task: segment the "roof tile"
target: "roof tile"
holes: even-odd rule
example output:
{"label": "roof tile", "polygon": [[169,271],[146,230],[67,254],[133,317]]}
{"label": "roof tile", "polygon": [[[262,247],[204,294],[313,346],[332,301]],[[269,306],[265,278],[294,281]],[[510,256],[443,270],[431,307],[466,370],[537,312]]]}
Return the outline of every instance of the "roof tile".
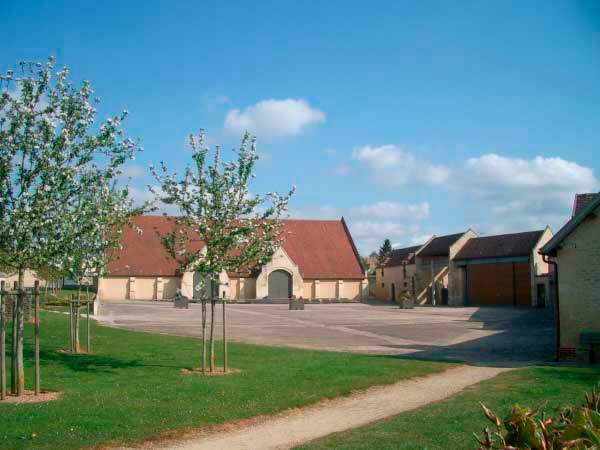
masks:
{"label": "roof tile", "polygon": [[531,255],[532,251],[544,232],[544,230],[534,231],[472,238],[468,240],[462,248],[457,254],[454,259],[458,260],[507,257],[526,256]]}
{"label": "roof tile", "polygon": [[383,265],[385,267],[393,267],[402,265],[403,263],[410,264],[414,264],[414,259],[415,253],[422,245],[398,249],[393,249]]}
{"label": "roof tile", "polygon": [[419,252],[418,256],[427,257],[449,256],[449,249],[465,232],[437,237],[435,237]]}
{"label": "roof tile", "polygon": [[[306,220],[288,219],[283,221],[283,249],[299,268],[300,273],[304,279],[363,279],[365,275],[353,245],[351,237],[341,220]],[[138,216],[133,219],[134,224],[143,230],[143,234],[138,234],[134,229],[127,227],[123,230],[122,243],[122,250],[118,252],[118,258],[111,262],[108,267],[109,273],[114,276],[176,276],[178,271],[177,264],[164,249],[160,236],[173,229],[174,223],[168,216]],[[199,251],[204,244],[199,241],[194,251]]]}

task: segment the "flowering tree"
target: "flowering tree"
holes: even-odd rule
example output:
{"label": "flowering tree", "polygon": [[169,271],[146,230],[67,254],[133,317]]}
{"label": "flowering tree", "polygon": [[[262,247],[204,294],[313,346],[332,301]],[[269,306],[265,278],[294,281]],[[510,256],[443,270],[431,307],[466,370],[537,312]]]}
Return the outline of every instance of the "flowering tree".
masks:
{"label": "flowering tree", "polygon": [[[218,286],[219,276],[223,271],[241,273],[257,268],[268,262],[280,244],[280,218],[287,210],[287,204],[295,188],[284,195],[273,192],[262,195],[251,194],[248,187],[254,177],[253,169],[258,157],[256,150],[256,140],[246,133],[237,152],[237,162],[222,162],[218,146],[209,160],[209,149],[205,143],[205,136],[202,129],[198,136],[190,135],[190,143],[193,153],[193,166],[187,166],[181,178],[175,173],[171,175],[163,162],[158,169],[151,165],[150,169],[160,185],[161,191],[153,190],[159,201],[179,207],[181,215],[170,219],[174,222],[173,231],[162,236],[164,247],[177,262],[182,272],[201,272],[209,286],[211,306],[210,345],[210,370],[214,372],[214,344],[215,286]],[[206,299],[202,299],[202,332],[203,340],[202,369],[206,367]],[[198,242],[203,242],[202,252],[199,251]]]}
{"label": "flowering tree", "polygon": [[[62,267],[71,279],[75,280],[78,287],[78,299],[80,298],[82,281],[84,277],[95,276],[103,276],[109,262],[116,256],[114,250],[120,247],[121,237],[125,225],[134,227],[130,220],[132,216],[141,214],[148,208],[147,204],[138,207],[134,206],[127,187],[119,188],[117,180],[109,180],[100,176],[90,182],[86,191],[81,193],[76,200],[77,206],[71,210],[64,220],[69,221],[72,232],[70,240],[63,249],[64,253],[54,265]],[[79,337],[79,309],[75,309],[74,318],[74,344],[73,349],[77,354],[80,350]],[[82,176],[97,177],[93,172]]]}
{"label": "flowering tree", "polygon": [[[73,249],[73,242],[82,242],[90,227],[106,229],[107,216],[103,209],[92,215],[80,201],[87,193],[108,186],[120,175],[120,167],[128,159],[133,157],[137,147],[133,140],[122,137],[121,123],[128,116],[126,111],[94,127],[96,111],[89,82],[84,81],[80,87],[75,87],[68,79],[69,71],[65,66],[53,76],[54,64],[51,58],[46,64],[20,62],[18,72],[8,71],[0,77],[0,248],[0,266],[18,274],[19,291],[23,290],[24,270],[52,267],[63,271],[65,261],[63,256]],[[17,346],[13,362],[17,368],[16,393],[20,395],[24,392],[23,353],[23,301],[17,301]]]}

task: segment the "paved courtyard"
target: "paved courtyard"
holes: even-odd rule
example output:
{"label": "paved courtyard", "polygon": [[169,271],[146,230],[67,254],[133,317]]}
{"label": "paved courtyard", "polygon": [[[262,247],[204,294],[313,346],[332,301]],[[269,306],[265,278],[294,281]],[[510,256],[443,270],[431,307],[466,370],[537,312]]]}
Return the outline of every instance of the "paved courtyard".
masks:
{"label": "paved courtyard", "polygon": [[[237,342],[387,355],[409,355],[420,358],[457,359],[483,365],[511,366],[552,360],[553,343],[553,317],[551,311],[494,307],[483,308],[419,307],[412,310],[403,310],[387,305],[349,304],[326,304],[306,305],[305,311],[289,311],[286,304],[237,304],[227,306],[228,338]],[[187,336],[199,336],[201,331],[200,305],[192,304],[189,310],[174,309],[172,303],[144,302],[106,302],[100,306],[99,319],[107,325],[151,332]],[[217,309],[217,336],[221,336],[221,305]]]}

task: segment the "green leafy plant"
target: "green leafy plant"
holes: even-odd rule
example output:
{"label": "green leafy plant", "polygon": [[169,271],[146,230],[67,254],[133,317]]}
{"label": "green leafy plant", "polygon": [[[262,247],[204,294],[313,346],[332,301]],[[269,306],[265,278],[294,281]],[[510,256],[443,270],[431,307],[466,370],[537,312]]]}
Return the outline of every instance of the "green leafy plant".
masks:
{"label": "green leafy plant", "polygon": [[491,410],[482,403],[481,405],[488,420],[492,422],[495,428],[493,433],[487,426],[483,432],[483,437],[476,436],[480,445],[479,450],[600,450],[600,396],[595,388],[590,394],[586,393],[583,406],[568,406],[558,411],[556,417],[547,417],[542,407],[536,410],[531,410],[517,404],[513,405],[509,414],[503,421]]}

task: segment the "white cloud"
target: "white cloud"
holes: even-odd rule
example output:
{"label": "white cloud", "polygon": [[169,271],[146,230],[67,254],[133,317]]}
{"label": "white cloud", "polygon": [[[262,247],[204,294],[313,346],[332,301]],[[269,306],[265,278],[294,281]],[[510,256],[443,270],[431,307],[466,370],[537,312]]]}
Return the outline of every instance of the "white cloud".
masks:
{"label": "white cloud", "polygon": [[354,240],[359,250],[363,254],[368,254],[379,247],[386,238],[390,239],[394,247],[401,247],[419,244],[420,242],[415,242],[424,234],[418,223],[404,223],[388,221],[383,221],[355,220],[349,219],[348,225]]}
{"label": "white cloud", "polygon": [[504,157],[496,154],[486,154],[476,158],[469,158],[465,164],[465,176],[461,178],[467,186],[474,189],[474,193],[482,195],[495,195],[505,190],[512,191],[558,191],[581,192],[598,189],[598,181],[595,177],[592,169],[558,157],[546,158],[542,156],[538,156],[531,160]]}
{"label": "white cloud", "polygon": [[301,209],[294,209],[289,211],[290,216],[294,218],[303,219],[339,220],[344,213],[336,207],[332,205],[323,205],[319,206],[306,207]]}
{"label": "white cloud", "polygon": [[406,221],[413,222],[424,220],[430,217],[430,205],[426,202],[418,204],[403,204],[395,202],[380,201],[372,204],[355,207],[351,209],[351,214],[358,216],[372,219]]}
{"label": "white cloud", "polygon": [[396,145],[386,145],[375,147],[367,145],[353,150],[353,158],[364,165],[378,183],[391,187],[395,187],[411,183],[438,185],[445,185],[448,181],[450,174],[449,168],[443,165],[435,165],[428,161],[419,159],[411,153]]}
{"label": "white cloud", "polygon": [[321,123],[325,121],[325,113],[310,106],[305,99],[285,99],[281,100],[269,99],[260,101],[242,111],[238,109],[231,109],[226,116],[224,125],[226,133],[239,135],[247,131],[255,135],[260,139],[268,140],[298,135],[310,125]]}
{"label": "white cloud", "polygon": [[379,247],[385,238],[389,238],[395,247],[415,245],[424,242],[426,233],[422,229],[422,222],[430,217],[430,207],[428,203],[412,204],[404,204],[393,202],[381,201],[370,204],[357,206],[345,209],[340,209],[331,205],[307,208],[291,212],[291,217],[313,219],[329,219],[338,220],[343,216],[346,220],[355,243],[361,254],[368,254]]}
{"label": "white cloud", "polygon": [[555,231],[568,220],[575,193],[596,192],[600,187],[600,183],[595,177],[592,169],[558,157],[548,157],[538,156],[532,159],[511,158],[495,154],[485,154],[481,156],[466,160],[457,178],[461,190],[490,209],[494,221],[485,232],[492,233],[540,229],[549,224]]}

